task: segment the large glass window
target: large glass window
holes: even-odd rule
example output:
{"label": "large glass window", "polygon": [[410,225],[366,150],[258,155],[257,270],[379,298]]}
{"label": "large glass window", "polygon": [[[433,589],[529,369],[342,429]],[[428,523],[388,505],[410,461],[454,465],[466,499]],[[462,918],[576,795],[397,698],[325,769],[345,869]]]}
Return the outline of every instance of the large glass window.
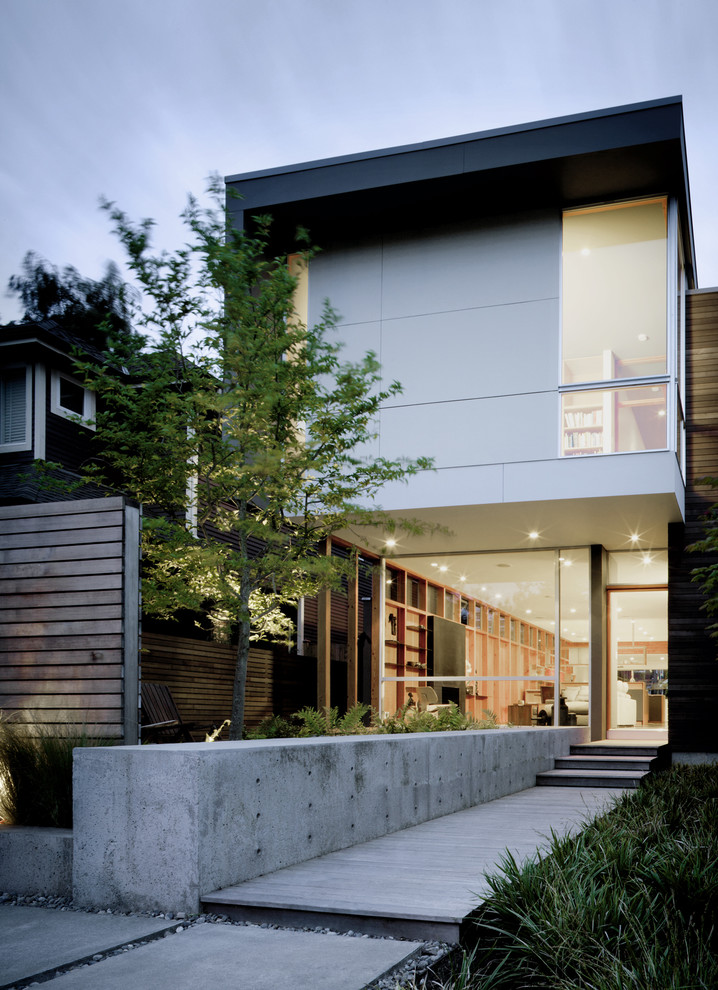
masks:
{"label": "large glass window", "polygon": [[667,385],[662,384],[570,392],[562,394],[562,451],[564,455],[665,449],[667,445],[666,423],[667,407]]}
{"label": "large glass window", "polygon": [[411,558],[412,573],[404,573],[400,561],[386,566],[386,618],[382,688],[382,710],[389,713],[405,705],[444,705],[453,702],[476,719],[491,711],[501,723],[525,725],[566,724],[588,724],[588,685],[589,603],[588,553],[584,548],[561,551],[528,551]]}
{"label": "large glass window", "polygon": [[667,236],[666,199],[656,199],[569,211],[564,214],[563,237],[563,351],[562,383],[566,384],[661,375],[666,374],[666,286]]}
{"label": "large glass window", "polygon": [[664,449],[674,440],[667,430],[669,365],[668,354],[667,272],[668,242],[667,199],[660,198],[565,211],[563,223],[561,410],[561,452],[564,456]]}

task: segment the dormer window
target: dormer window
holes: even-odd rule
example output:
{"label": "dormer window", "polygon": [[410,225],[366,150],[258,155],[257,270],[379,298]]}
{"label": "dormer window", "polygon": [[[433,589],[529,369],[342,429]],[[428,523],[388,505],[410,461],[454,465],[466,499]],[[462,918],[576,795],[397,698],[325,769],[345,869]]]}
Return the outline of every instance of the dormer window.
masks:
{"label": "dormer window", "polygon": [[95,400],[95,393],[70,376],[55,370],[52,374],[51,389],[51,412],[57,415],[80,423],[87,428],[94,430]]}
{"label": "dormer window", "polygon": [[29,366],[21,365],[7,368],[0,372],[0,451],[7,452],[29,450],[31,446],[31,375]]}

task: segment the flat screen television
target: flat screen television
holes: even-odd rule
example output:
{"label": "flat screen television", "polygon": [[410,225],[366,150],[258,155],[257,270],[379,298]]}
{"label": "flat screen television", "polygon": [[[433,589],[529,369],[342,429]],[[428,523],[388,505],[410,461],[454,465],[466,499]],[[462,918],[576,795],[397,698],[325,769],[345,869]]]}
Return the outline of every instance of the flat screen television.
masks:
{"label": "flat screen television", "polygon": [[[431,676],[465,676],[466,634],[463,624],[436,616],[428,616],[428,656],[427,673]],[[433,683],[432,684],[442,704],[453,700],[463,711],[465,699],[465,682]]]}

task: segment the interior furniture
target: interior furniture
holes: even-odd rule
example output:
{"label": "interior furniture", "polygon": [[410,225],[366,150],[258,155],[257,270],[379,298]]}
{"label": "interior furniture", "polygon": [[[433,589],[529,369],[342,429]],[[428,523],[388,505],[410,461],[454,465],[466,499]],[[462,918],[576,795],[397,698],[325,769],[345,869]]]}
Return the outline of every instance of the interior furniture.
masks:
{"label": "interior furniture", "polygon": [[192,731],[210,732],[214,726],[205,727],[194,723],[184,722],[167,685],[142,681],[141,687],[141,731],[143,742],[193,742]]}
{"label": "interior furniture", "polygon": [[419,706],[421,710],[432,713],[436,713],[443,709],[448,709],[452,706],[449,704],[440,704],[437,693],[432,686],[418,687]]}
{"label": "interior furniture", "polygon": [[647,723],[665,723],[667,715],[667,697],[663,694],[647,694]]}
{"label": "interior furniture", "polygon": [[532,725],[532,706],[524,704],[512,704],[508,706],[508,721],[514,725]]}
{"label": "interior furniture", "polygon": [[644,723],[646,720],[646,690],[644,682],[629,682],[628,694],[636,703],[636,722]]}

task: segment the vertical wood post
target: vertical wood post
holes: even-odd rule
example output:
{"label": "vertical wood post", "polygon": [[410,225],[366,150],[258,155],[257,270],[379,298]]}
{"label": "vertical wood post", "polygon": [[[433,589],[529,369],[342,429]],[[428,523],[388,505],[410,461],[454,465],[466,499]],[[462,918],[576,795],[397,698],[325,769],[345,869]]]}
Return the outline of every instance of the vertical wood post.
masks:
{"label": "vertical wood post", "polygon": [[123,544],[123,690],[123,740],[126,745],[133,745],[139,743],[139,706],[140,600],[140,511],[137,506],[124,504]]}
{"label": "vertical wood post", "polygon": [[[320,710],[331,705],[331,665],[330,661],[331,633],[331,592],[329,588],[321,588],[317,595],[317,708]],[[324,551],[327,555],[331,553],[331,541],[327,539]]]}
{"label": "vertical wood post", "polygon": [[374,567],[372,581],[372,622],[371,645],[371,705],[376,711],[380,710],[381,685],[380,681],[382,664],[383,646],[381,641],[384,634],[383,604],[384,600],[384,570],[381,561]]}
{"label": "vertical wood post", "polygon": [[346,702],[348,710],[357,704],[358,698],[358,581],[357,577],[358,559],[354,561],[354,576],[348,581],[347,596],[347,698]]}

